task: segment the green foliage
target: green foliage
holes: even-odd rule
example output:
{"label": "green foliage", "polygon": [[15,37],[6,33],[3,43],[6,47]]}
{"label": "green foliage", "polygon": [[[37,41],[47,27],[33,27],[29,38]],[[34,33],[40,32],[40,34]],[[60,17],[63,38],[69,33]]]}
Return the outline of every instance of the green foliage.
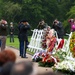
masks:
{"label": "green foliage", "polygon": [[4,18],[7,18],[7,20],[13,21],[17,19],[15,18],[21,14],[21,7],[18,3],[14,4],[15,3],[8,1],[10,2],[5,2],[4,9],[3,8],[4,14],[3,13]]}
{"label": "green foliage", "polygon": [[68,22],[68,20],[64,20],[63,24],[65,32],[66,33],[70,33],[71,29],[71,26]]}
{"label": "green foliage", "polygon": [[70,17],[67,18],[75,18],[75,6],[74,6],[72,7],[71,7],[70,11],[66,14]]}
{"label": "green foliage", "polygon": [[[40,20],[40,19],[44,19],[48,24],[48,25],[52,26],[53,20],[56,18],[61,21],[63,22],[65,30],[68,26],[68,21],[66,21],[70,18],[74,18],[75,14],[75,9],[74,11],[75,5],[74,7],[75,3],[75,0],[0,0],[0,19],[6,19],[8,22],[9,24],[12,20],[16,25],[15,26],[17,29],[18,22],[22,19],[27,19],[29,22],[32,28],[32,29],[36,28]],[[69,28],[68,27],[67,31],[71,30]],[[14,32],[17,33],[18,33],[18,31]]]}
{"label": "green foliage", "polygon": [[50,67],[54,66],[55,63],[53,62],[43,62],[42,61],[38,62],[39,64],[39,66],[46,67]]}
{"label": "green foliage", "polygon": [[64,60],[67,54],[68,53],[61,50],[57,50],[55,54],[54,53],[54,57],[58,58],[60,62]]}

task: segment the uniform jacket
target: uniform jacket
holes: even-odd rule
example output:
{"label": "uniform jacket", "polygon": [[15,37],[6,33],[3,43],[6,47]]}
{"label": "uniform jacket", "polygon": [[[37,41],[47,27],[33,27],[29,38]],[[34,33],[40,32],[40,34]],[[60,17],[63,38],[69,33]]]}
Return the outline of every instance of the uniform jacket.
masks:
{"label": "uniform jacket", "polygon": [[10,34],[13,35],[14,33],[14,27],[10,27]]}
{"label": "uniform jacket", "polygon": [[26,40],[25,41],[28,39],[27,33],[28,35],[27,31],[30,29],[30,25],[19,24],[18,29],[19,29],[19,33],[18,36],[19,40],[24,40],[22,41]]}

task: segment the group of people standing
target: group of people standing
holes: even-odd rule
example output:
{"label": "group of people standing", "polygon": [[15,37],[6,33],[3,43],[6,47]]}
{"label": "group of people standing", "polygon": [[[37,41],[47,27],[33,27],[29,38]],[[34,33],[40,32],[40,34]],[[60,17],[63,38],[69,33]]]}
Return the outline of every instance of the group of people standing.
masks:
{"label": "group of people standing", "polygon": [[[29,45],[28,39],[28,35],[27,31],[30,30],[30,25],[27,20],[21,20],[19,23],[18,28],[19,32],[18,36],[19,42],[20,56],[23,58],[27,58],[26,55],[26,51],[28,43]],[[0,25],[0,34],[1,46],[1,50],[4,50],[6,45],[7,29],[8,28],[7,21],[3,20],[1,20]],[[63,27],[61,22],[57,20],[54,20],[53,25],[53,27],[57,32],[59,38],[63,38]],[[10,42],[14,42],[14,29],[13,24],[11,21],[9,30],[10,34]],[[43,29],[49,26],[47,25],[49,24],[45,23],[45,21],[43,19],[39,22],[39,26],[38,24],[37,29]],[[61,35],[60,33],[61,31]]]}
{"label": "group of people standing", "polygon": [[[20,51],[20,55],[22,58],[26,58],[26,51],[28,43],[29,43],[28,40],[27,32],[30,28],[30,26],[27,20],[24,20],[20,21],[20,22],[18,26],[19,32],[18,36],[20,47],[19,45],[20,49],[19,47]],[[0,43],[1,51],[5,50],[6,42],[7,34],[8,28],[7,21],[2,19],[0,22]],[[10,42],[14,42],[14,29],[13,22],[11,22],[10,25],[9,30],[10,38]]]}
{"label": "group of people standing", "polygon": [[[19,31],[18,36],[19,42],[20,56],[23,58],[27,58],[26,55],[26,51],[28,43],[29,45],[28,39],[28,35],[27,31],[30,30],[30,25],[27,20],[22,20],[19,22],[18,29]],[[6,45],[7,29],[8,25],[7,26],[7,21],[3,20],[1,20],[0,23],[0,34],[1,46],[1,50],[4,50]],[[63,39],[64,37],[64,29],[62,23],[56,19],[53,21],[53,23],[52,28],[57,32],[58,38],[59,38]],[[39,23],[36,29],[39,29],[40,30],[48,27],[48,25],[49,24],[45,23],[46,22],[42,19]],[[10,32],[9,30],[10,34],[10,42],[14,42],[14,38],[13,33],[14,35],[14,29],[12,21],[10,24]],[[75,23],[74,19],[70,19],[69,21],[71,25],[71,31],[74,31],[75,29]]]}
{"label": "group of people standing", "polygon": [[[62,38],[63,40],[64,34],[64,29],[62,23],[56,19],[53,21],[53,23],[52,28],[56,30],[54,31],[57,31],[58,38]],[[48,27],[48,24],[44,22],[46,21],[42,20],[39,22],[39,26],[38,24],[37,29],[43,29]]]}
{"label": "group of people standing", "polygon": [[[8,28],[7,21],[2,19],[0,22],[0,43],[1,51],[5,49],[6,44],[6,40],[8,31]],[[12,22],[11,21],[9,30],[10,34],[9,32],[10,36],[10,42],[14,42],[13,34],[14,30]]]}

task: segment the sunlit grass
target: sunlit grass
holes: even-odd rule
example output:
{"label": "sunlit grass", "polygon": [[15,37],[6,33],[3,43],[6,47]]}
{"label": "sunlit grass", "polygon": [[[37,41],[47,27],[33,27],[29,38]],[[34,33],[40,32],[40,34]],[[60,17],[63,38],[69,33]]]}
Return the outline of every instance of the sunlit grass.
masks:
{"label": "sunlit grass", "polygon": [[19,41],[17,37],[14,38],[14,42],[10,42],[10,38],[8,36],[6,43],[7,46],[9,46],[19,49]]}
{"label": "sunlit grass", "polygon": [[[14,39],[14,42],[10,42],[10,37],[7,37],[6,45],[10,47],[11,47],[15,48],[19,50],[19,40],[16,36]],[[27,54],[28,53],[32,55],[34,53],[27,50]],[[30,42],[30,37],[28,38],[29,40]]]}
{"label": "sunlit grass", "polygon": [[[19,49],[19,39],[16,37],[14,37],[14,42],[10,42],[10,37],[7,37],[6,45],[9,46],[11,46],[15,48]],[[30,37],[28,39],[30,42]]]}

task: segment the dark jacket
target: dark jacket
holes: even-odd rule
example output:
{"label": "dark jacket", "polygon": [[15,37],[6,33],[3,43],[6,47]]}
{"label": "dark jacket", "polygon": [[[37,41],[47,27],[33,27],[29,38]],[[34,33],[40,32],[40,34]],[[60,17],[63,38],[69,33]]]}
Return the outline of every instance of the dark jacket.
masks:
{"label": "dark jacket", "polygon": [[14,27],[10,27],[10,31],[9,29],[10,35],[12,35],[14,34]]}
{"label": "dark jacket", "polygon": [[1,24],[0,27],[0,36],[7,36],[7,25],[3,24]]}
{"label": "dark jacket", "polygon": [[18,28],[19,30],[19,35],[18,36],[19,40],[25,41],[28,40],[27,32],[30,28],[30,25],[19,24]]}
{"label": "dark jacket", "polygon": [[60,21],[57,25],[53,24],[53,28],[54,28],[56,32],[57,30],[58,38],[63,38],[64,36],[64,30],[63,26],[61,22]]}

